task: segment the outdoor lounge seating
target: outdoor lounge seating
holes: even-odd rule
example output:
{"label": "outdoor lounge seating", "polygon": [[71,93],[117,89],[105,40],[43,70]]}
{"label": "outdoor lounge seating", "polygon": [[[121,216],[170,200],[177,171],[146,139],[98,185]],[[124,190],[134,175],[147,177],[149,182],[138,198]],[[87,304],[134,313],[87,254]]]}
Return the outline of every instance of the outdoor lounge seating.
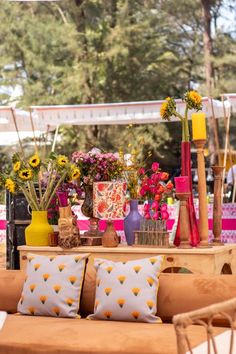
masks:
{"label": "outdoor lounge seating", "polygon": [[[87,271],[83,288],[81,303],[81,309],[82,319],[57,318],[33,316],[15,315],[17,303],[20,297],[25,275],[23,271],[2,270],[0,274],[0,310],[6,310],[9,314],[0,333],[0,354],[5,354],[58,353],[98,353],[103,354],[108,353],[145,354],[177,354],[177,344],[174,327],[171,321],[174,315],[198,309],[209,305],[236,297],[236,277],[232,275],[217,276],[186,274],[160,274],[160,285],[158,294],[157,315],[162,318],[163,324],[136,323],[112,321],[88,320],[84,317],[93,312],[95,289],[95,273]],[[205,329],[198,325],[192,325],[190,329],[191,345],[195,347],[206,340]],[[220,334],[226,330],[223,326],[227,322],[221,318],[215,320],[216,329],[215,334]]]}

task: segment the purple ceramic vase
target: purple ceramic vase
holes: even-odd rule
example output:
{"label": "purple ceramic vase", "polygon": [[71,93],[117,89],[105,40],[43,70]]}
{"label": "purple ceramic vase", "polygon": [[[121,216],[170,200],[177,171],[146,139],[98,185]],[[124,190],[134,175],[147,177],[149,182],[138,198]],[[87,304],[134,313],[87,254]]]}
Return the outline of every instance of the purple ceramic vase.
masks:
{"label": "purple ceramic vase", "polygon": [[138,210],[138,200],[133,199],[131,200],[130,201],[130,210],[129,214],[125,217],[124,222],[124,228],[126,240],[128,245],[133,245],[135,240],[135,236],[134,231],[139,230],[140,230],[140,224],[142,217]]}

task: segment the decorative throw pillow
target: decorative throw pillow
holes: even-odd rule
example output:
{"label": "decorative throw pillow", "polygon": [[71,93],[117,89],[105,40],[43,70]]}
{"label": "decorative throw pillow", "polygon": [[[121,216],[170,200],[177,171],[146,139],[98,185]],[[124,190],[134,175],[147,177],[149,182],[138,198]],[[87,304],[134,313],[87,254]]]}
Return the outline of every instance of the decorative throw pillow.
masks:
{"label": "decorative throw pillow", "polygon": [[148,258],[123,262],[114,262],[110,260],[102,259],[96,259],[94,264],[97,272],[96,285],[96,293],[94,309],[94,314],[88,316],[87,319],[117,320],[122,321],[134,321],[154,323],[161,323],[161,319],[155,315],[156,311],[157,295],[159,284],[159,275],[164,256],[153,256]]}
{"label": "decorative throw pillow", "polygon": [[48,256],[32,254],[28,254],[28,262],[26,272],[26,278],[23,288],[22,295],[18,304],[18,311],[23,314],[30,315],[36,315],[62,317],[77,317],[80,303],[80,298],[86,263],[89,254],[80,254],[66,255]]}

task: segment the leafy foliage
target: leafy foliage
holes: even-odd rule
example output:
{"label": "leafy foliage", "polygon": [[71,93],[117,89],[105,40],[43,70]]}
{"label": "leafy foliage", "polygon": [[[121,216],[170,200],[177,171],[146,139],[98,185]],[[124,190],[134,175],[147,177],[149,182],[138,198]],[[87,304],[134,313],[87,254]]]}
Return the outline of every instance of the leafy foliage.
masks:
{"label": "leafy foliage", "polygon": [[[168,97],[181,97],[186,90],[198,87],[200,93],[205,94],[205,78],[203,60],[203,27],[201,2],[193,0],[166,1],[158,0],[70,0],[59,2],[12,2],[2,0],[0,16],[0,84],[2,88],[0,92],[0,104],[7,104],[14,100],[20,107],[27,108],[31,105],[71,104],[152,100]],[[119,126],[79,127],[72,126],[60,128],[60,141],[56,149],[62,153],[71,153],[76,150],[88,150],[93,146],[98,146],[107,151],[116,151],[120,146],[127,147],[130,140],[128,129]],[[215,93],[236,91],[236,82],[232,74],[235,70],[235,28],[226,33],[216,22],[225,6],[235,5],[235,0],[217,1],[211,1],[211,10],[215,25],[213,45],[214,49]],[[154,159],[165,157],[161,163],[164,169],[171,168],[166,163],[175,165],[179,131],[175,123],[169,124],[162,123],[158,125],[134,126],[136,138],[132,138],[133,147],[139,148],[141,156],[146,156],[148,151],[152,150]],[[10,94],[17,89],[20,94],[17,99]],[[140,145],[140,136],[145,143]]]}

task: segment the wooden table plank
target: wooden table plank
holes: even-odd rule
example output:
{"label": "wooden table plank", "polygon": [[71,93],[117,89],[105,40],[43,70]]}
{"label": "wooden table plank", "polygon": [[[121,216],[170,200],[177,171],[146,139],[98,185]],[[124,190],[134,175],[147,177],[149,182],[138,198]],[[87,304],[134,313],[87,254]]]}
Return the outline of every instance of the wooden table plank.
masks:
{"label": "wooden table plank", "polygon": [[114,248],[107,248],[100,246],[85,246],[64,250],[59,247],[39,247],[19,246],[18,249],[20,252],[20,260],[21,268],[26,267],[26,254],[28,253],[45,254],[43,255],[59,254],[90,253],[88,267],[93,266],[94,258],[103,258],[110,259],[114,261],[124,261],[148,257],[156,255],[165,255],[165,260],[163,264],[163,271],[169,268],[184,268],[193,273],[206,274],[221,274],[224,266],[225,272],[236,274],[236,263],[235,259],[236,255],[236,244],[228,244],[223,246],[218,246],[210,248],[193,248],[189,249],[169,248],[147,247],[121,246]]}

